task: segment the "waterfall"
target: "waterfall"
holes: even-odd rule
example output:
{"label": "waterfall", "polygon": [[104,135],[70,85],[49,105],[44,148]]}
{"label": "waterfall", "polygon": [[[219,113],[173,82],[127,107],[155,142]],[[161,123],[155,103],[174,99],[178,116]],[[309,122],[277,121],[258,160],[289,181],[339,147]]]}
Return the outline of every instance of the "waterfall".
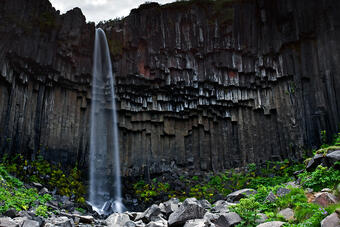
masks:
{"label": "waterfall", "polygon": [[89,202],[96,211],[101,214],[106,214],[114,212],[122,212],[124,208],[122,203],[121,190],[119,150],[117,119],[115,96],[114,81],[109,49],[106,36],[103,30],[96,28],[94,53],[93,58],[93,76],[92,91],[91,114],[90,161],[90,175]]}

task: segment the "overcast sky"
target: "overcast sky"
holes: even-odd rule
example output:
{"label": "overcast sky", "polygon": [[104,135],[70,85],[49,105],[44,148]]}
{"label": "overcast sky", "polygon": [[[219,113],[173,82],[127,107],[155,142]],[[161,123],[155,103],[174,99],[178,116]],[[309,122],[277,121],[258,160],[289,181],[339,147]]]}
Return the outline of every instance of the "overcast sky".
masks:
{"label": "overcast sky", "polygon": [[[55,8],[63,13],[75,7],[80,7],[83,13],[86,17],[87,21],[93,21],[97,23],[102,20],[106,20],[113,19],[117,17],[127,16],[132,8],[137,8],[141,4],[142,4],[147,0],[49,0]],[[157,2],[163,4],[175,1],[176,0],[153,0],[153,2]]]}

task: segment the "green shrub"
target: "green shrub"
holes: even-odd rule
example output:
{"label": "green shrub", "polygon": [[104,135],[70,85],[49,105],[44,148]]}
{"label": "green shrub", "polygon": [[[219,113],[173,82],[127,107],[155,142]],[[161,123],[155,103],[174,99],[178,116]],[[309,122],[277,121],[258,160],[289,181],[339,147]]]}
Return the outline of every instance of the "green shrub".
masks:
{"label": "green shrub", "polygon": [[324,188],[335,188],[336,185],[340,183],[340,171],[333,168],[329,168],[319,165],[313,172],[309,172],[305,171],[298,176],[301,178],[301,182],[305,188],[311,188],[315,191],[319,191]]}

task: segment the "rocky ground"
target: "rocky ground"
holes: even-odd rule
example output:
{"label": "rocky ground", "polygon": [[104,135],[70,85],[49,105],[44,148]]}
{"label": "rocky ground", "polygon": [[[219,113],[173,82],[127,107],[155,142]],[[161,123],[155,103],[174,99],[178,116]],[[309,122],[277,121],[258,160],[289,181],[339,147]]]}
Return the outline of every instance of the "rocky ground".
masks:
{"label": "rocky ground", "polygon": [[[196,227],[224,227],[235,226],[241,223],[242,219],[237,213],[230,210],[230,207],[235,206],[241,199],[258,192],[252,189],[242,189],[228,195],[225,200],[216,201],[213,205],[206,200],[198,200],[194,198],[189,198],[182,202],[174,198],[162,203],[153,205],[143,212],[132,212],[116,213],[112,214],[105,219],[100,218],[98,215],[88,214],[82,214],[74,209],[74,205],[66,198],[59,198],[59,202],[55,201],[50,201],[49,206],[54,208],[54,214],[48,218],[44,218],[37,216],[33,211],[23,211],[17,212],[13,209],[8,210],[5,214],[5,216],[0,218],[0,227],[38,227],[43,226],[47,227],[58,226],[66,227],[79,226],[85,226],[136,227],[162,227],[173,226]],[[338,200],[330,189],[324,189],[320,192],[307,192],[311,202],[324,206],[337,203]],[[322,220],[321,227],[336,227],[340,226],[340,208]],[[270,192],[265,200],[274,201],[278,197],[284,196],[291,191],[290,187],[300,187],[293,182],[289,182],[286,187],[281,187],[275,194]],[[257,222],[259,227],[271,226],[276,227],[283,226],[286,222],[280,221],[265,222],[269,218],[264,214],[259,212]],[[292,219],[294,218],[294,210],[287,208],[279,212],[287,222]],[[71,213],[63,208],[73,209]]]}

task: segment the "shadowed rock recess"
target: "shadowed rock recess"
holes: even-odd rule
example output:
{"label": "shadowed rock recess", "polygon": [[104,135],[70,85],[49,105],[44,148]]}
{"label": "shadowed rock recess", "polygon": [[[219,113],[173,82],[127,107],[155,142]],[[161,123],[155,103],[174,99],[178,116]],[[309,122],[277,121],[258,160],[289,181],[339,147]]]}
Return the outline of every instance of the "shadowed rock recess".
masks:
{"label": "shadowed rock recess", "polygon": [[[175,165],[182,167],[191,167],[197,170],[220,170],[249,163],[286,158],[299,158],[303,147],[312,147],[320,144],[320,131],[325,130],[330,135],[339,130],[340,116],[340,1],[336,0],[236,0],[211,2],[205,1],[181,2],[160,6],[156,3],[143,5],[138,9],[133,9],[127,18],[98,24],[107,34],[115,72],[122,172],[123,177],[167,171]],[[2,0],[0,5],[0,150],[12,154],[21,152],[30,158],[38,153],[49,160],[71,165],[76,163],[84,169],[88,164],[92,61],[95,24],[85,22],[85,18],[79,9],[74,9],[61,16],[47,0]]]}

